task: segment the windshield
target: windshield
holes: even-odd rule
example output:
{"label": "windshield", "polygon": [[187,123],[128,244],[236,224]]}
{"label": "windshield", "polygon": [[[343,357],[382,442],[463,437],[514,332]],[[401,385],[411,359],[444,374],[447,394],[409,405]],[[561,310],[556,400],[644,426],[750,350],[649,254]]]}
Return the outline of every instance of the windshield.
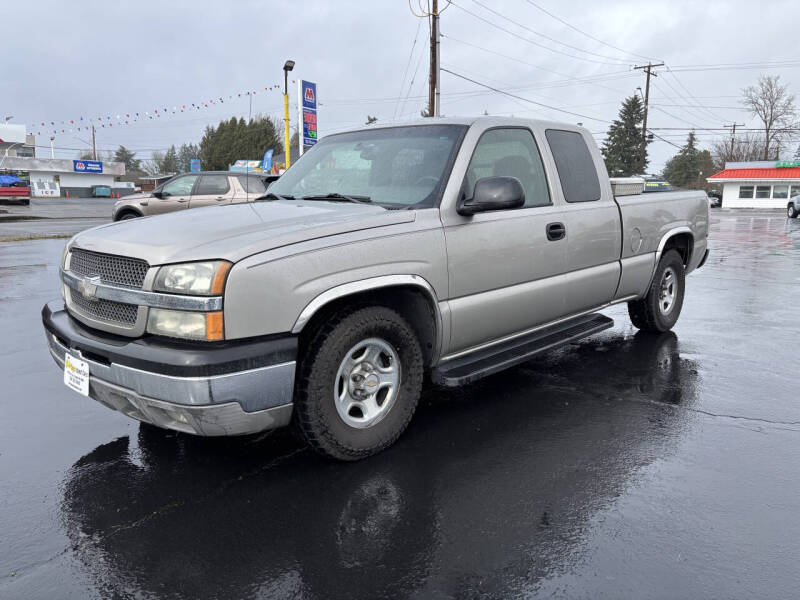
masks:
{"label": "windshield", "polygon": [[271,194],[299,198],[338,195],[363,198],[388,208],[431,207],[437,204],[444,187],[444,181],[460,142],[467,127],[458,125],[423,125],[367,130],[329,136],[319,142],[269,188]]}

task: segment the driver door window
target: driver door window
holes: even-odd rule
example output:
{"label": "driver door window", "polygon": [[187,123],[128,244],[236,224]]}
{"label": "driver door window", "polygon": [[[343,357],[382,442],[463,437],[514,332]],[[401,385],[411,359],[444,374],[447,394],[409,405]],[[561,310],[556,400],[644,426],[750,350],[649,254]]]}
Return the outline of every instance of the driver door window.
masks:
{"label": "driver door window", "polygon": [[545,206],[551,204],[543,163],[532,134],[527,129],[493,129],[483,134],[476,147],[466,174],[466,195],[471,196],[476,182],[481,178],[497,176],[512,176],[520,181],[525,191],[525,207]]}

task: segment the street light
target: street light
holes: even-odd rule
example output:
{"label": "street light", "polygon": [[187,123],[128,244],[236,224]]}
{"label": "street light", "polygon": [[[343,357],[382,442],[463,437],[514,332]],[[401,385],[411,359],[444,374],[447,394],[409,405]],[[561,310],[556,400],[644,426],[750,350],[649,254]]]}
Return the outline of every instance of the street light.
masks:
{"label": "street light", "polygon": [[11,116],[6,116],[5,118],[5,122],[7,122],[15,117]]}
{"label": "street light", "polygon": [[284,76],[284,134],[285,156],[285,167],[287,170],[290,166],[290,143],[289,120],[288,78],[288,72],[293,70],[295,63],[293,60],[287,60],[283,66]]}
{"label": "street light", "polygon": [[23,142],[16,142],[18,143],[13,143],[6,148],[5,151],[4,155],[2,159],[0,159],[0,167],[1,167],[3,163],[8,156],[9,154],[9,150],[13,148],[15,146],[23,145],[25,143]]}

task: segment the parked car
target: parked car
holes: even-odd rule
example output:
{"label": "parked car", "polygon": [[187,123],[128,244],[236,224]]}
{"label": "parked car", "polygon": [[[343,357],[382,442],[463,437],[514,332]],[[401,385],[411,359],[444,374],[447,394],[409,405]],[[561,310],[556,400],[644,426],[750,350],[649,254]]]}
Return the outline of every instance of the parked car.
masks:
{"label": "parked car", "polygon": [[349,461],[386,449],[403,432],[416,408],[425,372],[440,386],[463,385],[607,328],[614,322],[596,311],[626,302],[632,323],[642,330],[664,332],[675,325],[684,302],[685,276],[703,265],[707,257],[708,203],[702,190],[614,196],[600,153],[587,129],[573,125],[531,120],[486,117],[473,119],[435,119],[402,126],[372,127],[325,137],[273,184],[260,202],[103,226],[77,234],[66,246],[60,267],[64,302],[47,303],[42,313],[50,350],[69,387],[129,416],[157,426],[200,435],[247,434],[287,425],[293,418],[309,445],[324,455]]}
{"label": "parked car", "polygon": [[722,206],[722,196],[721,192],[715,191],[711,191],[707,193],[708,197],[709,205],[712,208],[718,208]]}
{"label": "parked car", "polygon": [[159,185],[152,192],[128,195],[113,205],[112,219],[116,221],[176,211],[203,206],[241,203],[251,201],[264,194],[273,176],[268,175],[210,171],[206,172],[180,174]]}
{"label": "parked car", "polygon": [[31,190],[29,182],[20,178],[15,175],[6,175],[0,174],[0,204],[13,204],[30,205]]}
{"label": "parked car", "polygon": [[800,196],[795,196],[790,198],[787,206],[787,214],[788,218],[792,219],[797,218],[800,213]]}

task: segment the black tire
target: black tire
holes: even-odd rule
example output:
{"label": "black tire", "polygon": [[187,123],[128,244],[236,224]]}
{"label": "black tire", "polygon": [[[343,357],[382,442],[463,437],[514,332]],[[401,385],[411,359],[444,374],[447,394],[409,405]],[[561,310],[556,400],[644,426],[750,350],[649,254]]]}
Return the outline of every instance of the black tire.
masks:
{"label": "black tire", "polygon": [[[685,290],[685,271],[682,258],[676,250],[668,250],[661,257],[649,289],[644,298],[628,302],[628,312],[634,326],[643,331],[654,332],[664,332],[670,330],[678,320],[682,307]],[[665,275],[670,270],[673,277],[672,281],[674,297],[668,311],[662,310],[662,283],[665,283]]]}
{"label": "black tire", "polygon": [[798,217],[798,214],[797,210],[793,204],[789,204],[788,206],[787,204],[787,214],[788,218],[794,219]]}
{"label": "black tire", "polygon": [[[295,424],[303,439],[316,451],[331,458],[349,461],[361,459],[377,453],[394,443],[407,426],[415,410],[420,395],[423,377],[423,363],[421,347],[414,332],[405,319],[392,309],[378,306],[355,308],[341,312],[320,327],[309,341],[300,362],[294,397],[294,412]],[[389,344],[399,358],[399,380],[392,403],[383,417],[373,424],[362,428],[351,426],[339,414],[334,397],[338,373],[346,355],[362,341],[376,338]]]}
{"label": "black tire", "polygon": [[137,218],[141,216],[137,213],[133,211],[125,211],[115,219],[116,221],[127,220]]}

